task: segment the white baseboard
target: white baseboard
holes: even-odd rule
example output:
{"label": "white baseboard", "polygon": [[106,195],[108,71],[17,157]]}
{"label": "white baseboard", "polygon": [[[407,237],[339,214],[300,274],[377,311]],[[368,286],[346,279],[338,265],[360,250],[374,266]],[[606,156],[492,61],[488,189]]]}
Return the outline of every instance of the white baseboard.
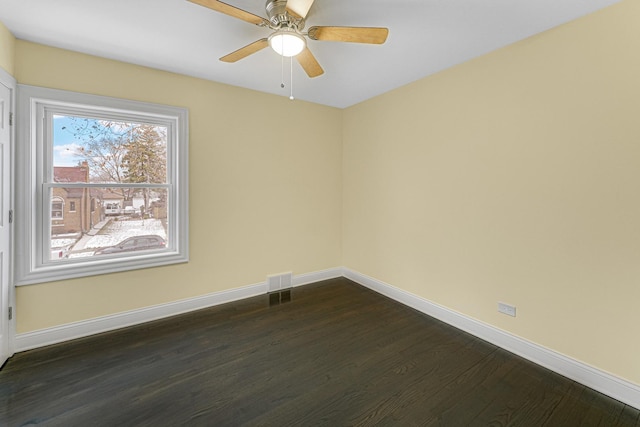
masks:
{"label": "white baseboard", "polygon": [[343,277],[343,267],[334,268],[310,273],[302,274],[294,276],[293,281],[293,287],[319,282],[325,280],[341,277]]}
{"label": "white baseboard", "polygon": [[[334,268],[321,271],[293,276],[293,286],[299,286],[343,276],[357,283],[491,343],[640,410],[640,386],[561,354],[464,315],[378,280],[346,268]],[[173,302],[115,314],[31,332],[15,335],[14,347],[16,352],[23,351],[138,324],[267,293],[267,281],[257,284]]]}
{"label": "white baseboard", "polygon": [[640,386],[549,349],[511,334],[495,327],[466,316],[410,293],[378,280],[349,269],[344,268],[344,277],[408,306],[500,347],[566,377],[611,397],[635,408],[640,409]]}
{"label": "white baseboard", "polygon": [[[252,285],[158,305],[62,325],[54,327],[16,335],[13,343],[15,352],[19,352],[121,328],[164,318],[192,311],[226,303],[267,293],[267,281]],[[297,275],[293,277],[293,287],[342,276],[342,267]]]}
{"label": "white baseboard", "polygon": [[83,337],[121,328],[156,320],[196,310],[230,302],[266,293],[266,282],[252,285],[172,302],[114,314],[21,334],[15,334],[15,351],[19,352]]}

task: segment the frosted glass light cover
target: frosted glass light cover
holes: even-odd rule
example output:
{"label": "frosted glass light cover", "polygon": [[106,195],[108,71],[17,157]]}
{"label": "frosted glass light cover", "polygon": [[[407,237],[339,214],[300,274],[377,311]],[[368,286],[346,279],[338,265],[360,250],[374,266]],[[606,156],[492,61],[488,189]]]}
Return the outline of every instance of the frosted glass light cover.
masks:
{"label": "frosted glass light cover", "polygon": [[280,55],[287,57],[295,56],[301,52],[304,48],[306,43],[303,37],[295,33],[283,32],[275,32],[269,39],[270,47]]}

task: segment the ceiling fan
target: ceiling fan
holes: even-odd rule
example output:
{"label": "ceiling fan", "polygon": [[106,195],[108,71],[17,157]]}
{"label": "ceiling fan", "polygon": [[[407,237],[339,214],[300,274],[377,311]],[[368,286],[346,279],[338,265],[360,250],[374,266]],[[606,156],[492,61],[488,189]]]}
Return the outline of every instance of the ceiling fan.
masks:
{"label": "ceiling fan", "polygon": [[301,32],[304,28],[306,19],[314,0],[266,0],[266,13],[268,19],[264,18],[217,0],[188,0],[194,3],[259,26],[270,28],[273,32],[269,37],[260,39],[229,54],[220,58],[221,61],[232,63],[237,61],[270,46],[280,55],[290,57],[294,56],[310,78],[317,77],[325,72],[307,46],[306,37],[312,40],[333,41],[375,44],[383,44],[386,40],[388,33],[388,28],[372,27],[356,27],[314,26],[309,28],[307,32]]}

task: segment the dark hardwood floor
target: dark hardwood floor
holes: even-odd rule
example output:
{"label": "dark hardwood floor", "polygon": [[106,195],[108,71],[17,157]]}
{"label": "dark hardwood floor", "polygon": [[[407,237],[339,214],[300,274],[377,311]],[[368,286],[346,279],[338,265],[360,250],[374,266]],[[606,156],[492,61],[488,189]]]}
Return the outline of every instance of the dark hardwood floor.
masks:
{"label": "dark hardwood floor", "polygon": [[0,425],[96,426],[317,426],[373,425],[408,426],[640,426],[639,411],[375,293],[343,278],[292,289],[289,302],[269,306],[269,296],[257,297],[138,326],[17,354],[0,371]]}

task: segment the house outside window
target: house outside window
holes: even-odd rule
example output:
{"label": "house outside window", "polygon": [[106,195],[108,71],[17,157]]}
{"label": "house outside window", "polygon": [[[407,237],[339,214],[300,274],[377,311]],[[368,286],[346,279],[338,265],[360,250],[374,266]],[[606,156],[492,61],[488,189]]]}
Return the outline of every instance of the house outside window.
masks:
{"label": "house outside window", "polygon": [[[55,224],[56,228],[52,230],[52,241],[57,241],[56,236],[65,235],[65,242],[74,237],[77,238],[81,237],[83,233],[89,232],[94,222],[89,216],[87,209],[89,194],[89,189],[85,188],[66,188],[58,187],[51,189],[54,199],[63,200],[68,208],[64,216],[65,220],[64,223]],[[85,161],[80,162],[77,166],[63,166],[54,161],[53,174],[53,182],[58,183],[90,183],[90,177],[89,164]]]}
{"label": "house outside window", "polygon": [[[17,177],[18,195],[17,208],[34,214],[17,229],[19,252],[31,255],[17,259],[16,276],[18,285],[184,262],[188,261],[187,110],[180,108],[129,101],[28,86],[18,85],[19,128],[18,169],[24,172]],[[137,235],[150,235],[163,244],[130,248],[124,245]]]}

